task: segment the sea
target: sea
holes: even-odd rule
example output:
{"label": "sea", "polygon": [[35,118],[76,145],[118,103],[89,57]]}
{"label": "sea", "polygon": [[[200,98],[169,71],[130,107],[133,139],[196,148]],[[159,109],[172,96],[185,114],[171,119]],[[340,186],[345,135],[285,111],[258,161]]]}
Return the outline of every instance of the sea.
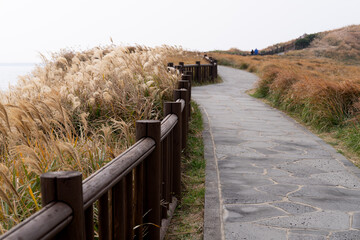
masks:
{"label": "sea", "polygon": [[0,63],[0,90],[5,91],[9,90],[9,85],[14,85],[17,83],[19,75],[20,76],[25,75],[31,72],[34,68],[36,64],[34,63]]}

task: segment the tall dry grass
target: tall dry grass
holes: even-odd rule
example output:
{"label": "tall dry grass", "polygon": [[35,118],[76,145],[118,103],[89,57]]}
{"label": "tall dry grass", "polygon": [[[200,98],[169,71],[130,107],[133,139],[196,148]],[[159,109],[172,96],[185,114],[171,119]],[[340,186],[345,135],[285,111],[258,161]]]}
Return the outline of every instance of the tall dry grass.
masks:
{"label": "tall dry grass", "polygon": [[181,48],[165,46],[153,48],[141,47],[125,47],[107,46],[80,52],[66,50],[53,54],[51,59],[44,59],[43,65],[37,67],[31,74],[20,78],[18,85],[1,95],[0,110],[0,150],[1,154],[0,169],[0,231],[4,232],[30,215],[40,208],[39,174],[49,171],[68,170],[80,170],[85,178],[119,154],[134,142],[135,121],[141,119],[160,119],[164,100],[171,100],[176,81],[181,77],[174,72],[168,72],[166,66],[168,58],[179,58],[189,56]]}

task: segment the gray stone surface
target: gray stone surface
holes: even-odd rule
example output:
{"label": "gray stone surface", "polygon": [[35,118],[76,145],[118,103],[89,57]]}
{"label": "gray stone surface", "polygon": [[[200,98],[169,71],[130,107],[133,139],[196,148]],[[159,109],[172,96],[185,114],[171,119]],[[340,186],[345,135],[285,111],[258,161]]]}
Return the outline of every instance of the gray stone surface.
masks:
{"label": "gray stone surface", "polygon": [[353,215],[352,228],[355,229],[356,229],[360,230],[360,213],[358,212],[359,213],[354,213]]}
{"label": "gray stone surface", "polygon": [[360,231],[354,230],[350,230],[348,231],[338,232],[332,233],[329,239],[330,240],[359,240],[360,238]]}
{"label": "gray stone surface", "polygon": [[[225,239],[230,240],[256,240],[260,239],[273,240],[287,240],[287,233],[286,229],[281,229],[258,225],[252,223],[242,222],[232,222],[232,223],[226,223]],[[214,237],[210,239],[215,239]]]}
{"label": "gray stone surface", "polygon": [[271,204],[273,205],[279,208],[280,208],[290,214],[302,214],[304,213],[317,211],[317,209],[308,205],[305,205],[293,202],[286,202],[282,201],[284,202],[279,202]]}
{"label": "gray stone surface", "polygon": [[225,67],[219,67],[219,73],[225,82],[219,84],[193,88],[192,97],[200,104],[204,118],[205,128],[204,132],[205,156],[207,161],[206,176],[204,239],[251,239],[255,240],[280,239],[298,240],[303,239],[315,240],[332,239],[360,239],[360,170],[330,146],[304,128],[286,115],[247,95],[245,91],[252,88],[257,79],[255,75],[243,71]]}
{"label": "gray stone surface", "polygon": [[343,212],[335,211],[323,211],[319,212],[314,212],[292,215],[294,216],[279,217],[261,220],[256,222],[257,224],[267,226],[290,229],[315,229],[328,230],[330,231],[335,230],[340,231],[345,230],[350,228],[349,223],[350,223],[348,214]]}

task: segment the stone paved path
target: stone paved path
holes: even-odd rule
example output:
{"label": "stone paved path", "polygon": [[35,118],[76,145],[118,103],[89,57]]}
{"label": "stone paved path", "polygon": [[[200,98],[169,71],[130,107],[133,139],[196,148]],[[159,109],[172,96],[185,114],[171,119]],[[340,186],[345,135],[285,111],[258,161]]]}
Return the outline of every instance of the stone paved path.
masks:
{"label": "stone paved path", "polygon": [[244,91],[253,87],[257,77],[247,72],[226,67],[220,67],[219,72],[225,83],[193,88],[193,98],[202,107],[205,124],[204,138],[207,163],[205,211],[205,239],[258,239],[262,240],[273,239],[277,240],[288,239],[294,240],[353,239],[360,239],[360,171],[351,163],[330,146],[282,113],[247,95]]}

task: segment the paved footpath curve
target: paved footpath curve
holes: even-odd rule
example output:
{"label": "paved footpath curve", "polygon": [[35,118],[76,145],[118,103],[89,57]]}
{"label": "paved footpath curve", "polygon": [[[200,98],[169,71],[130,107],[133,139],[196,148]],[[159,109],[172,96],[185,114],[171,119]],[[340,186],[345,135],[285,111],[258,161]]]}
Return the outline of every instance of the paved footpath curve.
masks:
{"label": "paved footpath curve", "polygon": [[360,170],[319,138],[282,113],[247,95],[244,90],[252,88],[257,77],[249,73],[226,67],[219,67],[219,72],[225,83],[193,88],[193,97],[202,107],[205,125],[204,139],[207,164],[206,175],[205,221],[204,229],[205,239],[257,239],[264,240],[271,239],[312,240],[335,239],[343,240],[360,239]]}

